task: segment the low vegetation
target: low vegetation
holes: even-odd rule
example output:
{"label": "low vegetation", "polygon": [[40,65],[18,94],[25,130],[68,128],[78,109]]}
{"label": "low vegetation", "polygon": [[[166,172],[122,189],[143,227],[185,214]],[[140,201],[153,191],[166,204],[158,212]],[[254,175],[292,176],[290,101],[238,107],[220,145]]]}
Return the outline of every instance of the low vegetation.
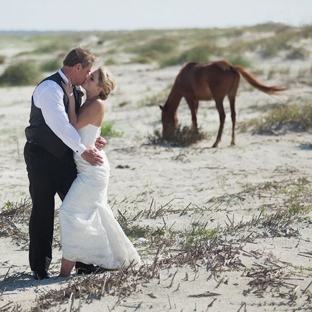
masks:
{"label": "low vegetation", "polygon": [[159,61],[159,64],[161,68],[169,66],[178,65],[182,65],[187,62],[206,62],[210,61],[212,53],[218,54],[218,49],[214,46],[212,47],[208,45],[204,45],[200,44],[202,45],[196,45],[196,46],[185,49],[184,51],[174,55],[172,55]]}
{"label": "low vegetation", "polygon": [[[86,46],[103,58],[103,63],[118,64],[126,62],[134,63],[148,63],[155,64],[161,68],[176,65],[181,65],[187,61],[205,62],[217,59],[226,59],[243,66],[250,67],[252,60],[248,55],[249,51],[255,53],[258,57],[268,59],[283,54],[286,59],[301,59],[310,57],[310,49],[301,41],[310,37],[311,26],[306,26],[299,28],[276,23],[267,23],[250,27],[222,29],[182,29],[152,30],[92,32],[54,32],[47,35],[43,33],[25,33],[15,34],[11,40],[18,42],[19,46],[25,46],[25,50],[15,55],[12,60],[17,61],[27,58],[34,59],[39,55],[52,59],[42,66],[44,71],[54,70],[59,62],[55,59],[62,58],[69,49],[79,45]],[[265,35],[256,36],[260,32]],[[31,41],[32,49],[28,48]],[[2,59],[7,59],[3,54]],[[10,60],[6,60],[9,65]]]}
{"label": "low vegetation", "polygon": [[109,138],[110,137],[120,137],[124,134],[121,132],[119,132],[114,129],[114,123],[110,121],[104,121],[101,127],[101,131],[100,135],[103,137]]}
{"label": "low vegetation", "polygon": [[299,103],[289,103],[272,108],[266,115],[262,116],[246,121],[238,123],[238,129],[244,132],[248,130],[258,134],[282,134],[288,131],[298,132],[307,131],[311,131],[312,127],[312,102],[306,103]]}
{"label": "low vegetation", "polygon": [[[263,240],[272,242],[277,240],[295,238],[298,245],[302,241],[312,243],[308,231],[312,224],[312,182],[306,177],[294,179],[290,171],[288,179],[283,180],[277,175],[278,181],[272,180],[261,183],[250,183],[243,186],[242,190],[208,198],[200,205],[191,203],[186,206],[175,205],[172,201],[159,203],[149,197],[153,192],[147,187],[140,190],[136,198],[126,197],[122,200],[110,203],[115,216],[127,235],[135,244],[145,262],[141,267],[128,266],[116,271],[86,276],[75,276],[44,291],[39,290],[33,311],[67,309],[71,311],[82,311],[82,304],[102,300],[110,311],[120,308],[127,310],[126,298],[141,291],[147,285],[160,284],[170,290],[167,297],[171,309],[170,294],[179,290],[178,273],[184,269],[183,282],[193,283],[205,274],[206,281],[217,283],[216,293],[205,292],[193,295],[208,301],[207,310],[212,306],[218,295],[218,287],[226,288],[229,283],[227,272],[236,272],[245,280],[243,296],[254,296],[255,300],[248,308],[246,302],[242,302],[238,311],[256,308],[278,310],[294,309],[308,311],[312,310],[311,275],[312,266],[296,266],[275,258],[270,251],[259,248]],[[150,30],[119,32],[54,33],[51,40],[43,34],[20,34],[13,38],[14,44],[25,45],[25,50],[11,58],[3,56],[0,86],[34,85],[39,82],[44,72],[57,70],[65,50],[84,43],[99,55],[106,55],[105,64],[116,65],[135,62],[151,64],[151,70],[181,64],[187,61],[207,61],[224,58],[234,64],[250,68],[255,64],[249,56],[250,51],[259,58],[272,59],[282,54],[285,60],[298,60],[310,57],[309,49],[303,45],[304,39],[311,37],[312,26],[298,28],[274,23],[269,23],[250,27],[226,29]],[[270,108],[251,107],[261,111],[261,117],[238,123],[237,129],[254,133],[275,135],[289,131],[312,131],[312,102],[303,103],[298,100],[292,100],[287,103],[274,105]],[[0,211],[0,237],[11,238],[23,251],[28,249],[28,225],[31,208],[31,200],[27,198],[19,202],[6,201]],[[164,139],[161,131],[157,130],[147,137],[152,158],[157,151],[154,145],[162,145],[166,149],[173,147],[181,147],[182,152],[171,159],[183,161],[184,148],[209,137],[206,132],[179,125],[169,138]],[[268,69],[254,69],[270,80],[279,76],[312,86],[311,69],[298,73],[300,79],[289,76],[289,65],[282,69],[273,66]],[[10,285],[14,285],[30,278],[26,272],[11,273],[10,267],[0,282],[3,297]],[[143,97],[138,106],[153,106],[164,102],[169,93],[167,89],[157,93],[149,92],[149,97]],[[101,137],[120,137],[124,134],[116,130],[113,122],[105,121],[101,128]],[[56,212],[54,248],[60,248],[58,216]],[[22,311],[22,307],[13,301],[2,307],[6,311]],[[32,61],[38,54],[46,60],[38,69]],[[299,250],[300,256],[311,258],[311,251]],[[115,304],[109,307],[104,300],[108,297],[114,298]],[[132,302],[130,309],[139,310],[141,302]],[[262,307],[259,298],[269,298],[266,307]],[[297,285],[304,279],[309,282],[303,288]],[[264,32],[264,37],[256,39],[256,32]],[[200,184],[194,192],[202,192],[204,188]],[[115,168],[127,169],[131,167],[123,164]],[[127,97],[118,107],[129,104]],[[58,268],[52,267],[52,274],[58,274]],[[168,222],[173,216],[180,222]],[[227,171],[232,174],[240,178],[236,171]],[[213,150],[215,158],[221,150]],[[223,38],[230,44],[224,45]]]}
{"label": "low vegetation", "polygon": [[[176,274],[181,267],[188,268],[196,275],[191,279],[185,273],[184,282],[194,282],[202,272],[207,275],[207,280],[213,279],[221,282],[228,271],[239,272],[248,282],[244,287],[244,295],[262,297],[274,292],[275,299],[272,305],[282,310],[288,306],[290,301],[294,304],[300,298],[301,308],[308,311],[312,307],[311,292],[306,289],[295,291],[297,282],[300,276],[310,276],[312,267],[293,266],[289,263],[279,261],[260,248],[253,251],[247,251],[247,244],[256,245],[262,239],[275,239],[295,237],[299,241],[307,238],[301,238],[298,228],[304,228],[311,224],[309,217],[312,211],[311,193],[312,185],[308,179],[300,178],[246,185],[241,192],[211,198],[205,206],[199,207],[191,204],[186,207],[175,207],[171,202],[160,205],[153,200],[138,208],[133,209],[134,201],[126,197],[119,206],[128,207],[121,210],[113,208],[118,221],[125,230],[126,234],[134,240],[141,238],[142,243],[139,247],[142,259],[150,259],[140,267],[130,266],[121,268],[120,270],[87,276],[73,276],[59,288],[55,288],[39,293],[34,311],[51,310],[61,304],[67,304],[78,309],[81,303],[96,301],[106,296],[110,296],[116,299],[115,307],[121,306],[127,297],[140,290],[143,284],[157,282],[162,284],[166,281],[169,289],[173,287]],[[9,237],[26,248],[28,243],[27,226],[31,207],[29,199],[16,203],[6,202],[0,213],[1,237]],[[253,212],[252,218],[236,220],[230,210],[235,207],[239,207],[243,201],[248,202]],[[212,228],[208,226],[209,214],[212,210],[227,217],[226,222],[222,222]],[[176,215],[181,224],[189,224],[189,226],[168,226],[163,216]],[[3,287],[23,277],[23,273],[10,275],[8,271],[2,282]],[[252,261],[250,266],[246,267],[243,260],[245,256]],[[13,309],[18,307],[12,302],[5,307]],[[58,233],[58,222],[55,223],[55,233]],[[261,259],[265,260],[265,265],[260,265]],[[302,252],[303,257],[310,254]]]}
{"label": "low vegetation", "polygon": [[42,63],[40,67],[40,70],[44,72],[54,72],[61,68],[62,64],[62,59],[60,58],[53,58],[55,59],[50,59]]}
{"label": "low vegetation", "polygon": [[170,90],[170,89],[172,86],[171,85],[169,86],[160,92],[156,93],[152,93],[151,95],[147,96],[140,100],[138,104],[140,107],[147,106],[156,106],[163,105],[169,94]]}
{"label": "low vegetation", "polygon": [[16,86],[33,85],[39,83],[42,77],[41,73],[38,68],[36,62],[25,61],[21,61],[8,66],[0,77],[0,85]]}
{"label": "low vegetation", "polygon": [[155,130],[153,135],[148,135],[148,139],[151,144],[163,145],[167,145],[185,147],[198,142],[201,140],[207,139],[208,137],[207,133],[203,132],[202,129],[194,130],[192,126],[184,126],[178,125],[169,137],[164,138],[162,132],[158,130]]}

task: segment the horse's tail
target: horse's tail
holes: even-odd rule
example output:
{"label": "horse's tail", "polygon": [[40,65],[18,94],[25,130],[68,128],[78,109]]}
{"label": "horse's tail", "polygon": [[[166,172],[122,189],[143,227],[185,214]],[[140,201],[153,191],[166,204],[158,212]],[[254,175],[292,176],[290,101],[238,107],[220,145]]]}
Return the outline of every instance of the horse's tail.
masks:
{"label": "horse's tail", "polygon": [[241,66],[233,66],[233,68],[241,74],[247,82],[257,89],[265,93],[270,94],[275,94],[286,90],[287,88],[283,86],[268,86],[264,85],[260,82],[248,71],[243,67]]}

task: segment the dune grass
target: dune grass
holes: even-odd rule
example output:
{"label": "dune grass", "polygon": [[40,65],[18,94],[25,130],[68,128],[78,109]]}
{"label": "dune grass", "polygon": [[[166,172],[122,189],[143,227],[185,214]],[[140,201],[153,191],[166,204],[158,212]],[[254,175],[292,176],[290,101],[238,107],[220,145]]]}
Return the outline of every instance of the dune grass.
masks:
{"label": "dune grass", "polygon": [[304,103],[299,103],[295,102],[277,106],[272,108],[265,116],[262,116],[238,123],[237,127],[240,131],[244,132],[249,130],[259,134],[273,134],[284,133],[288,131],[300,132],[303,131],[312,131],[312,102]]}
{"label": "dune grass", "polygon": [[34,85],[40,82],[42,78],[41,72],[40,72],[36,63],[28,61],[20,61],[7,67],[4,72],[0,77],[0,85],[9,86],[17,86]]}
{"label": "dune grass", "polygon": [[196,131],[192,126],[184,126],[178,125],[174,130],[169,137],[164,138],[162,132],[156,129],[153,135],[148,135],[148,139],[149,143],[159,145],[169,145],[177,147],[184,147],[189,146],[200,141],[208,138],[208,134],[200,128]]}
{"label": "dune grass", "polygon": [[114,129],[114,123],[110,121],[107,121],[103,123],[101,127],[101,136],[104,137],[119,137],[123,136],[123,132],[119,132]]}
{"label": "dune grass", "polygon": [[[240,192],[212,198],[203,206],[189,205],[185,207],[174,206],[171,202],[160,204],[153,200],[150,204],[143,201],[141,208],[131,209],[135,202],[130,198],[124,199],[121,204],[123,211],[114,209],[117,219],[128,236],[133,239],[144,238],[138,248],[142,257],[150,260],[138,267],[132,265],[110,272],[86,276],[73,276],[60,286],[39,293],[35,304],[38,311],[50,310],[59,307],[59,304],[69,304],[75,306],[109,297],[116,299],[116,307],[122,306],[128,296],[137,292],[141,284],[147,284],[156,281],[163,285],[167,282],[167,288],[174,291],[173,284],[175,273],[183,267],[191,269],[194,273],[207,274],[207,280],[225,275],[229,270],[240,272],[248,282],[244,287],[245,294],[257,296],[268,296],[273,290],[276,299],[271,305],[279,309],[286,309],[292,297],[298,275],[308,277],[311,273],[311,267],[294,266],[289,263],[281,262],[269,254],[266,250],[258,248],[255,253],[245,251],[247,243],[259,244],[262,239],[296,238],[298,241],[302,239],[298,228],[307,226],[312,223],[309,217],[312,210],[311,199],[311,182],[304,178],[267,182],[256,184],[249,184]],[[9,237],[23,248],[27,248],[28,242],[27,226],[31,209],[31,204],[29,198],[17,203],[6,202],[0,211],[1,237]],[[232,205],[241,205],[242,201],[249,202],[253,212],[252,217],[247,219],[237,218],[228,211]],[[210,214],[213,210],[223,212],[227,217],[227,222],[221,222],[217,227],[209,227],[203,216],[203,212]],[[163,216],[175,215],[181,223],[189,226],[168,225]],[[311,308],[310,293],[301,292],[301,307]],[[20,275],[8,272],[2,281],[3,285],[19,279]],[[191,278],[185,273],[184,283],[193,283],[198,278],[197,274]],[[246,255],[254,263],[246,267],[243,259]],[[265,267],[258,264],[265,258]],[[293,281],[294,287],[289,287],[289,280]],[[280,302],[278,296],[288,299]],[[7,305],[14,310],[14,303]],[[166,273],[172,271],[168,278]],[[194,221],[190,223],[190,215]],[[58,225],[56,220],[56,230]]]}
{"label": "dune grass", "polygon": [[[68,304],[70,310],[74,310],[74,302],[81,310],[81,303],[88,303],[111,296],[117,300],[112,310],[118,307],[125,309],[125,299],[132,294],[137,294],[138,290],[154,280],[173,291],[179,291],[179,283],[176,290],[172,287],[176,273],[165,275],[171,270],[179,271],[183,267],[191,268],[195,274],[192,278],[186,275],[184,281],[193,285],[201,273],[207,274],[207,283],[212,279],[219,280],[224,288],[229,281],[223,277],[229,270],[238,271],[248,283],[244,284],[244,296],[253,295],[259,298],[274,294],[276,301],[271,303],[273,309],[282,310],[289,309],[290,304],[295,304],[296,293],[300,294],[302,305],[299,309],[312,310],[310,284],[303,290],[295,289],[298,273],[307,272],[311,275],[311,267],[295,267],[288,263],[281,263],[266,251],[258,247],[255,253],[248,254],[251,263],[249,267],[244,266],[245,247],[248,242],[258,246],[261,240],[295,237],[298,241],[302,239],[298,228],[312,225],[311,183],[307,178],[291,179],[291,173],[288,181],[269,181],[258,184],[248,184],[241,192],[208,198],[206,203],[202,205],[175,206],[171,203],[149,203],[145,197],[138,204],[138,199],[127,198],[119,204],[124,210],[113,209],[119,221],[128,236],[134,240],[140,237],[146,238],[146,242],[138,246],[143,257],[149,260],[138,271],[131,267],[98,275],[74,277],[63,283],[60,289],[55,288],[39,293],[36,300],[34,311],[60,309],[59,304]],[[114,63],[119,63],[118,53],[130,53],[132,61],[136,58],[170,66],[178,61],[202,59],[200,57],[214,58],[224,56],[233,63],[249,67],[253,62],[243,52],[248,51],[256,52],[263,57],[273,58],[282,51],[294,56],[297,52],[292,43],[298,43],[300,38],[310,38],[312,26],[308,26],[301,29],[269,23],[240,29],[175,30],[159,31],[152,30],[129,32],[113,32],[62,34],[54,34],[62,40],[66,39],[71,47],[77,45],[89,36],[93,35],[99,38],[89,46],[100,54],[112,51]],[[312,124],[312,103],[293,102],[275,107],[259,118],[239,124],[242,131],[252,130],[261,133],[267,130],[275,133],[284,126],[288,129],[310,131]],[[30,200],[17,203],[8,201],[4,203],[0,214],[1,236],[10,238],[24,248],[28,248],[28,239],[27,228],[31,207]],[[36,52],[47,57],[56,52],[51,50],[50,39],[42,35],[34,34],[26,36],[22,35],[15,43],[31,52],[17,55],[7,63],[22,61]],[[159,130],[149,137],[151,143],[186,147],[202,138],[195,135],[190,128],[179,127],[174,137],[175,141],[164,141]],[[153,43],[160,42],[162,37],[170,38],[169,42],[176,40],[180,43],[166,52],[160,48],[153,53]],[[235,206],[240,207],[246,203],[253,216],[247,219],[237,218],[232,210]],[[226,222],[220,222],[218,226],[210,226],[203,220],[205,215],[211,224],[212,214],[217,211],[222,212],[227,218]],[[113,122],[105,122],[102,127],[101,136],[122,136],[121,132],[115,131]],[[6,76],[3,83],[22,81],[14,77],[22,66],[12,69],[9,64],[5,69]],[[266,31],[269,36],[260,40],[243,38],[246,32],[255,33]],[[155,105],[164,96],[160,93],[142,100],[142,105]],[[1,283],[16,283],[20,276],[8,271]],[[13,302],[3,308],[14,311],[21,309]],[[166,219],[175,215],[180,222],[172,225]],[[231,41],[230,45],[224,46],[220,43],[222,38]],[[272,40],[279,34],[288,34],[277,40]],[[173,58],[174,62],[162,63],[167,58]],[[59,46],[56,53],[62,53],[64,46]],[[140,50],[128,49],[140,44]],[[53,248],[60,248],[56,238]],[[265,267],[258,264],[265,258]],[[247,309],[243,302],[240,310]],[[133,309],[140,308],[139,301]],[[272,75],[279,70],[273,68]],[[30,43],[36,47],[29,49]],[[188,224],[180,228],[174,226]],[[24,71],[29,74],[29,68]],[[190,222],[191,219],[199,222]]]}
{"label": "dune grass", "polygon": [[45,72],[49,72],[56,71],[60,68],[61,68],[62,64],[62,59],[58,57],[56,58],[55,58],[48,60],[44,62],[40,65],[40,70]]}
{"label": "dune grass", "polygon": [[[34,59],[37,55],[46,56],[48,61],[44,66],[52,68],[56,58],[63,57],[67,51],[76,46],[85,46],[100,56],[105,57],[110,64],[117,64],[124,61],[124,57],[118,57],[127,55],[130,63],[154,63],[161,68],[182,64],[189,61],[202,62],[218,59],[226,59],[247,67],[253,63],[253,59],[249,57],[248,52],[254,52],[258,57],[267,58],[273,58],[282,53],[286,54],[286,59],[297,59],[310,57],[309,50],[299,41],[310,37],[311,25],[299,28],[276,23],[266,23],[258,25],[246,27],[222,29],[178,29],[156,30],[116,31],[74,32],[51,32],[47,33],[41,32],[15,34],[12,38],[5,35],[0,35],[0,39],[11,44],[18,42],[21,52],[14,56],[14,61],[30,58]],[[21,49],[24,45],[25,51]]]}

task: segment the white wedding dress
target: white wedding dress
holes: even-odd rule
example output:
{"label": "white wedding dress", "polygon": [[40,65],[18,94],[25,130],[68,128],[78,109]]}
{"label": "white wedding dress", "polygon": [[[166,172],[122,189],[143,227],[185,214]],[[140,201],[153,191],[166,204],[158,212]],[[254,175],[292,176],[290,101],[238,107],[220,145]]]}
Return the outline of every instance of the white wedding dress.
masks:
{"label": "white wedding dress", "polygon": [[[140,258],[135,248],[125,234],[115,218],[111,209],[107,202],[107,191],[109,180],[110,167],[105,152],[101,151],[105,163],[101,166],[93,166],[86,162],[79,156],[75,154],[74,158],[77,166],[78,174],[63,202],[59,211],[61,237],[62,255],[65,259],[72,261],[78,261],[87,264],[94,264],[109,269],[114,269],[131,263],[140,264]],[[85,146],[94,146],[94,142],[100,133],[100,128],[90,124],[78,131]]]}

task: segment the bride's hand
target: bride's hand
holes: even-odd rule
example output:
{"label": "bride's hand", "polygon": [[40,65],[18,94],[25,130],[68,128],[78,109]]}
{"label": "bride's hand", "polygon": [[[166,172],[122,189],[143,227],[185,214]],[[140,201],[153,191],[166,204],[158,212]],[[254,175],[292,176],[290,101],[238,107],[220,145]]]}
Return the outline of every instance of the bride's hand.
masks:
{"label": "bride's hand", "polygon": [[95,144],[96,148],[99,150],[103,150],[107,143],[106,139],[105,138],[100,136],[100,137],[97,138]]}
{"label": "bride's hand", "polygon": [[73,87],[69,78],[67,83],[66,83],[62,81],[62,85],[68,97],[72,97],[74,95],[73,92]]}

